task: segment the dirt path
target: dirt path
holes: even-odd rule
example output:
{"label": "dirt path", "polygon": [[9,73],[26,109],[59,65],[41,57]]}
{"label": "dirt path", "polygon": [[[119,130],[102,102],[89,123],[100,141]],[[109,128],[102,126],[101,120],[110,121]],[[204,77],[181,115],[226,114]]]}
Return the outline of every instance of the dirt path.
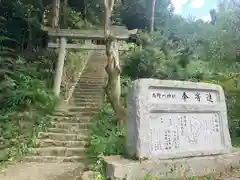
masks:
{"label": "dirt path", "polygon": [[77,163],[18,163],[15,165],[9,166],[5,172],[0,173],[0,179],[3,180],[77,180],[81,177],[80,170],[83,167]]}

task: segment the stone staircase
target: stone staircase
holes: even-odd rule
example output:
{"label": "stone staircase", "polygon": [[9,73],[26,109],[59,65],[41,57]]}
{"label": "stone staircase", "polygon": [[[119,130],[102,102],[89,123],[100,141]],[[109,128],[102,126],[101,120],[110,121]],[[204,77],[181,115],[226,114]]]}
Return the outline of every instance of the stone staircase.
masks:
{"label": "stone staircase", "polygon": [[51,128],[49,128],[47,132],[42,132],[39,134],[40,138],[38,147],[33,149],[31,156],[27,156],[25,160],[33,162],[84,162],[85,158],[85,150],[84,145],[86,144],[87,132],[87,128],[89,124],[92,117],[97,113],[98,113],[103,103],[103,95],[104,93],[103,88],[105,84],[105,71],[106,59],[104,56],[104,52],[99,51],[92,54],[87,64],[73,93],[73,96],[70,102],[70,105],[66,105],[62,107],[54,113],[53,118],[54,120]]}

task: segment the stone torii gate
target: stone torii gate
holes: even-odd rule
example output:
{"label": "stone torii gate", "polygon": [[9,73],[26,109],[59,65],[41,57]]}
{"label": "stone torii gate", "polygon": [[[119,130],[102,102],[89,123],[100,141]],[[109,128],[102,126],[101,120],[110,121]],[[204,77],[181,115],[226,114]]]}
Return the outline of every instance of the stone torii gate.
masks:
{"label": "stone torii gate", "polygon": [[[48,33],[49,37],[54,41],[48,43],[48,48],[58,48],[58,61],[56,67],[56,71],[54,80],[53,91],[56,96],[59,96],[60,92],[60,86],[61,88],[63,70],[64,66],[64,62],[66,54],[66,49],[92,50],[105,50],[105,45],[99,45],[93,44],[93,41],[105,41],[104,30],[87,30],[65,29],[48,29]],[[112,33],[113,37],[118,43],[119,47],[119,51],[127,51],[128,49],[129,48],[124,48],[120,45],[119,41],[126,41],[131,33],[124,27],[122,26],[112,26]],[[81,40],[85,43],[72,44],[74,43],[70,43],[66,42],[72,40]]]}

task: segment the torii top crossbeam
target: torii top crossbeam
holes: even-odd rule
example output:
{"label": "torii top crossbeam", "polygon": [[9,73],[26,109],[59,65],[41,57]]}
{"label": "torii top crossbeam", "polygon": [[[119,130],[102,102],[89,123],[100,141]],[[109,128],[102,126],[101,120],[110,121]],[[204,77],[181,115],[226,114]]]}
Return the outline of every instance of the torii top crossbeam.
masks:
{"label": "torii top crossbeam", "polygon": [[[105,38],[104,34],[104,30],[96,29],[84,30],[80,30],[62,29],[48,29],[48,35],[52,37],[65,37],[69,39],[89,39],[96,40],[103,39]],[[116,38],[118,40],[126,40],[128,39],[130,34],[132,34],[123,26],[111,26],[112,36]]]}

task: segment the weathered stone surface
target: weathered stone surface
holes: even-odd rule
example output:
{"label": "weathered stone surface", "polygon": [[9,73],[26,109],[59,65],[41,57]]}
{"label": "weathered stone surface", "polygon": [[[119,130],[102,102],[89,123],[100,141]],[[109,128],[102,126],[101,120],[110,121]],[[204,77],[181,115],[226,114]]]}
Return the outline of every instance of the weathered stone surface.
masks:
{"label": "weathered stone surface", "polygon": [[126,159],[120,156],[109,156],[104,158],[105,163],[106,167],[106,176],[111,178],[111,180],[123,180],[125,177],[125,180],[136,180],[143,179],[146,175],[150,175],[151,177],[168,179],[169,178],[177,179],[190,177],[195,176],[204,176],[216,174],[221,172],[225,172],[230,171],[234,168],[240,168],[240,155],[239,151],[234,153],[199,157],[184,158],[164,160],[146,160],[141,162],[132,160]]}
{"label": "weathered stone surface", "polygon": [[90,180],[94,179],[94,172],[92,171],[85,171],[82,176],[82,180]]}
{"label": "weathered stone surface", "polygon": [[182,81],[173,81],[150,79],[140,79],[133,82],[129,90],[128,101],[127,150],[131,156],[136,156],[140,158],[163,159],[186,157],[190,157],[206,155],[230,153],[232,147],[228,127],[225,99],[223,89],[218,85],[203,83],[197,83]]}
{"label": "weathered stone surface", "polygon": [[82,176],[82,180],[93,180],[99,178],[97,177],[101,177],[101,174],[99,172],[89,171],[85,171]]}

